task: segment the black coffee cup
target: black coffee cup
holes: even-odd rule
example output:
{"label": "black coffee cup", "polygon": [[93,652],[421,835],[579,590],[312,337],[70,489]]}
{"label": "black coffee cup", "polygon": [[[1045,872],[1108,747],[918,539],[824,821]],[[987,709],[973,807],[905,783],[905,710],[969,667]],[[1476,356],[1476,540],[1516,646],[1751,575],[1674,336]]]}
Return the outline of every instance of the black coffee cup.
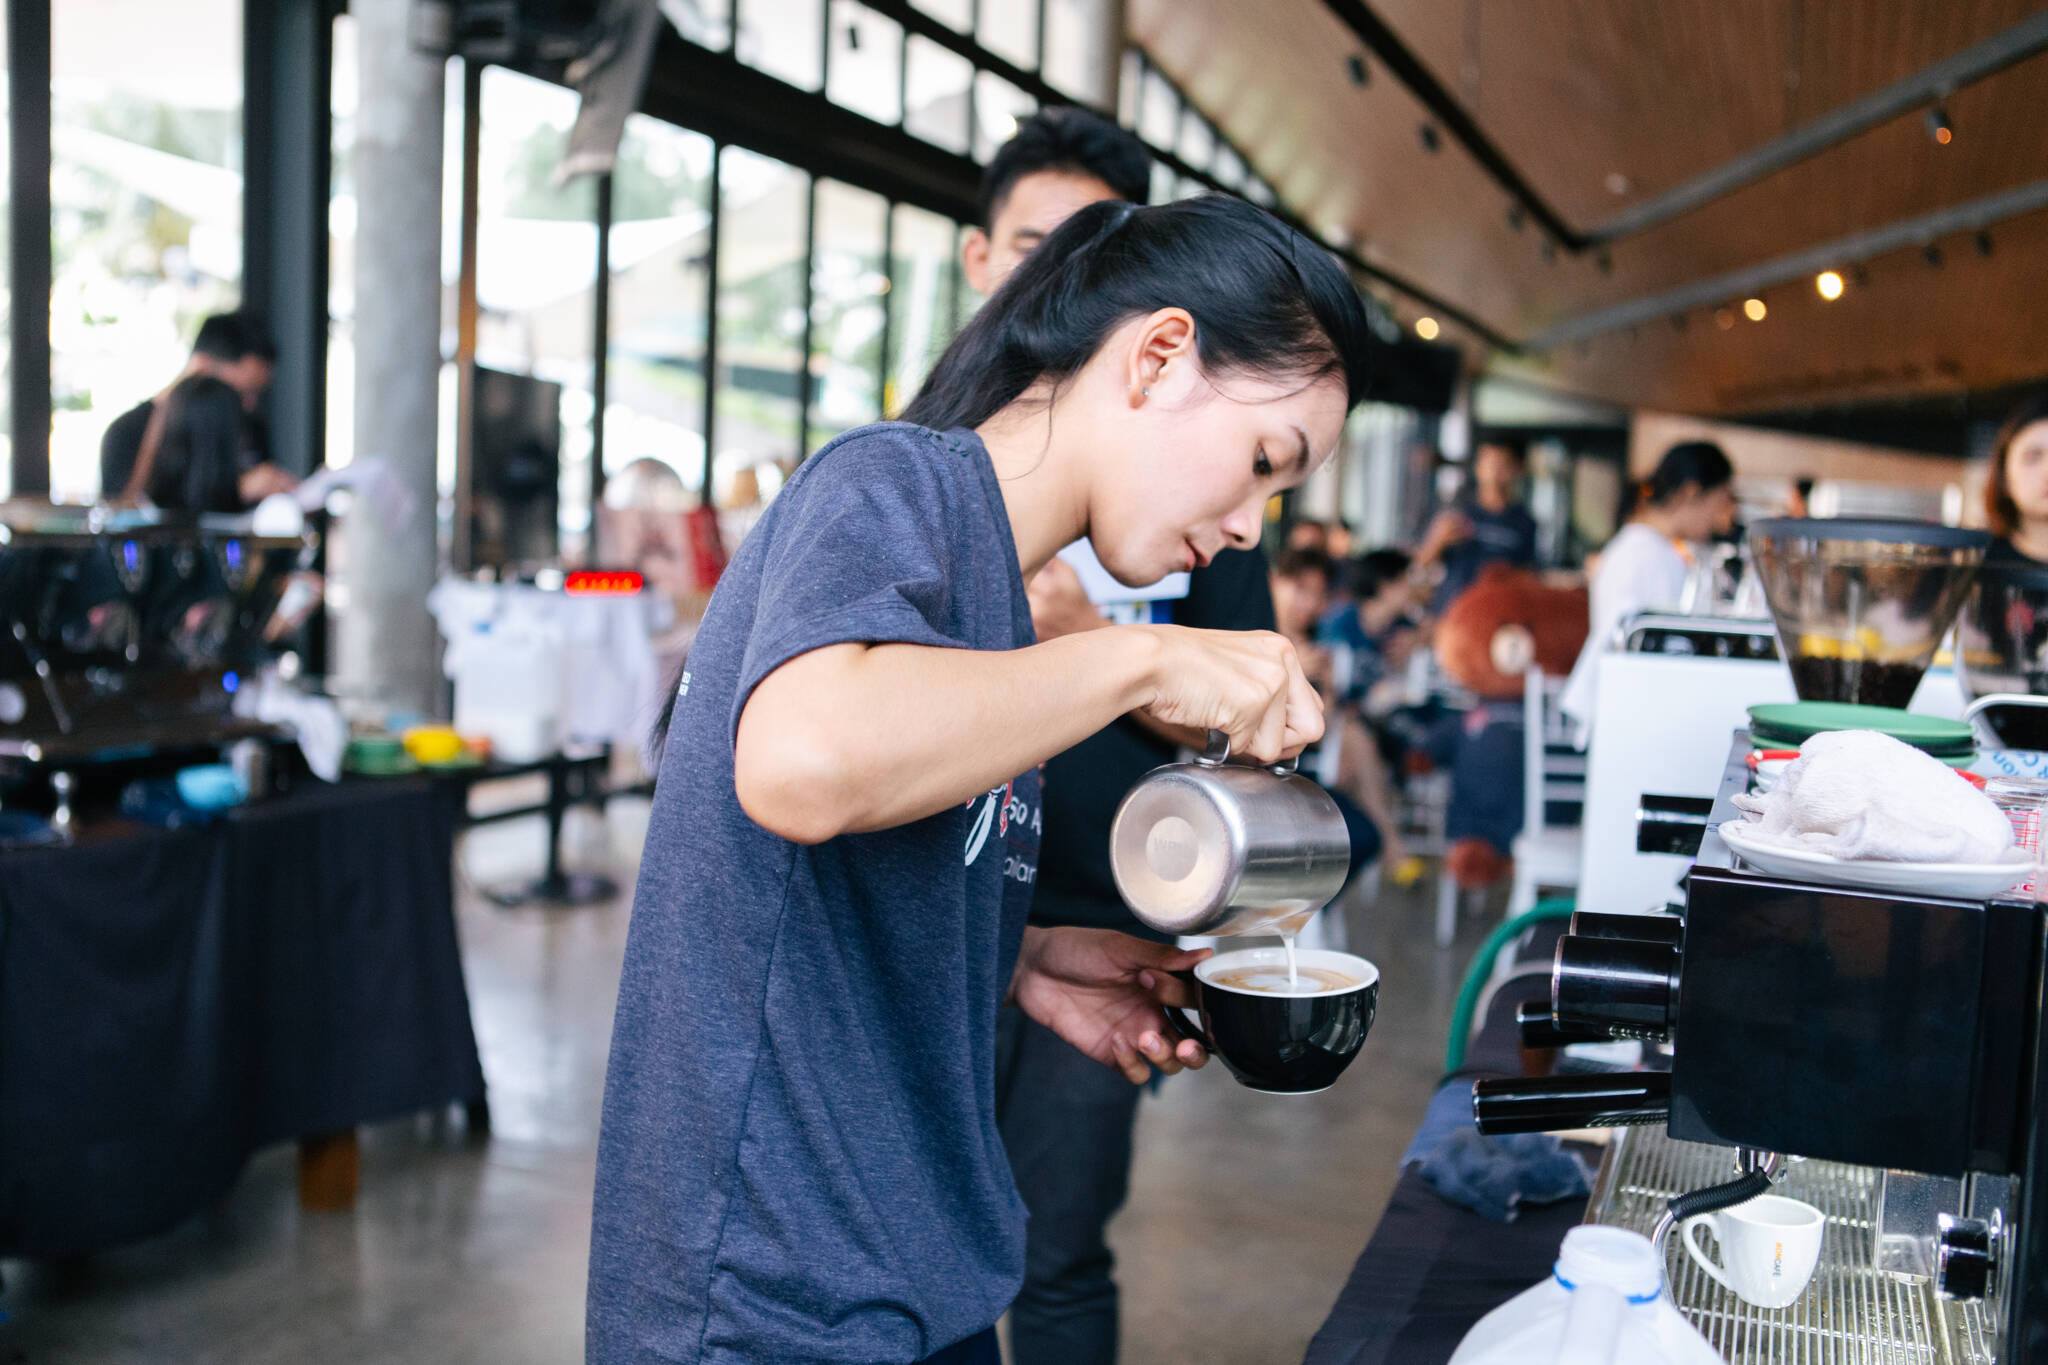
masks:
{"label": "black coffee cup", "polygon": [[[1202,961],[1192,971],[1202,1020],[1199,1029],[1178,1008],[1167,1011],[1177,1028],[1220,1058],[1242,1085],[1275,1094],[1310,1094],[1329,1088],[1358,1053],[1374,1021],[1379,991],[1379,970],[1364,958],[1323,950],[1298,950],[1296,957],[1302,984],[1289,989],[1285,984],[1288,967],[1283,947],[1237,950]],[[1218,982],[1217,978],[1249,975],[1278,990]],[[1347,984],[1334,986],[1308,979],[1310,973],[1340,976]]]}

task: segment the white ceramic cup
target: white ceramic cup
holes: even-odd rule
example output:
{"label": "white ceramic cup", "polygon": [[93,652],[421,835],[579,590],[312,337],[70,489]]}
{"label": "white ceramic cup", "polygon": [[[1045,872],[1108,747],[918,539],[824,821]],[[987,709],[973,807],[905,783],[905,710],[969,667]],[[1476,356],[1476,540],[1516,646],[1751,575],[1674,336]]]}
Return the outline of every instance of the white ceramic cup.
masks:
{"label": "white ceramic cup", "polygon": [[[1825,1217],[1814,1206],[1782,1196],[1764,1195],[1729,1209],[1697,1216],[1684,1223],[1681,1233],[1687,1253],[1708,1275],[1751,1305],[1769,1309],[1783,1309],[1799,1298],[1812,1278],[1822,1244]],[[1703,1250],[1695,1234],[1704,1226],[1713,1229],[1723,1263],[1716,1265]]]}

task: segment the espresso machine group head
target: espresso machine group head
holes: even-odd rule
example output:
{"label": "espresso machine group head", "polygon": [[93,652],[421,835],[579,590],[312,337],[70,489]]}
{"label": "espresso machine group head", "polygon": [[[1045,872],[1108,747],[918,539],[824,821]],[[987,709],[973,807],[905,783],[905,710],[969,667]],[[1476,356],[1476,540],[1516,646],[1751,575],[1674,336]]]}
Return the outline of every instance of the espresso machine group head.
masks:
{"label": "espresso machine group head", "polygon": [[98,762],[112,756],[230,741],[248,727],[231,714],[232,693],[272,652],[266,634],[287,577],[307,549],[301,538],[256,536],[245,518],[175,516],[145,511],[0,503],[0,759],[15,767]]}

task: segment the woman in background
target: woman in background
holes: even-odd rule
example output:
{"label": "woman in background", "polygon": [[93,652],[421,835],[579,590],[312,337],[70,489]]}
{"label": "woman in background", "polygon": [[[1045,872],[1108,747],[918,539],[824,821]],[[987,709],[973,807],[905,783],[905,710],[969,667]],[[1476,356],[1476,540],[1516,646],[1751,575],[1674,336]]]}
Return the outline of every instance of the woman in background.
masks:
{"label": "woman in background", "polygon": [[1724,452],[1714,443],[1698,441],[1672,445],[1639,491],[1636,514],[1603,549],[1590,587],[1590,630],[1559,705],[1576,722],[1582,738],[1590,731],[1597,702],[1595,674],[1612,632],[1626,617],[1644,610],[1676,608],[1684,593],[1696,547],[1731,529],[1734,520],[1733,467]]}
{"label": "woman in background", "polygon": [[1987,562],[2048,562],[2048,391],[2039,392],[2022,401],[2002,428],[1997,439],[1985,496],[1988,527],[1996,538],[1987,555]]}

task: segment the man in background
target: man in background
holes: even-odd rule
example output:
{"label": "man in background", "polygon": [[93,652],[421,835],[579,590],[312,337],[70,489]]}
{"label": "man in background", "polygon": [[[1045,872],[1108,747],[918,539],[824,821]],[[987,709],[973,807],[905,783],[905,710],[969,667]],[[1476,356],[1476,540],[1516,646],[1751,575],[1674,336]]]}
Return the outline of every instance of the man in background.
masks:
{"label": "man in background", "polygon": [[984,169],[979,194],[980,224],[965,233],[960,253],[966,281],[983,297],[993,293],[1010,272],[1048,235],[1077,210],[1108,198],[1143,204],[1149,194],[1150,156],[1140,141],[1116,125],[1079,107],[1054,107],[1029,116]]}
{"label": "man in background", "polygon": [[[225,382],[239,396],[243,412],[242,450],[250,453],[235,479],[241,503],[252,505],[271,493],[293,489],[297,480],[269,461],[266,434],[256,410],[272,376],[277,351],[266,329],[253,314],[239,311],[208,316],[201,324],[185,367],[157,394],[118,416],[103,434],[100,457],[102,498],[112,500],[141,493],[167,424],[169,395],[182,383],[197,376]],[[139,466],[145,470],[141,480],[134,477]]]}
{"label": "man in background", "polygon": [[[1024,1283],[1011,1311],[1011,1365],[1106,1365],[1117,1357],[1118,1299],[1105,1227],[1126,1199],[1139,1088],[1088,1060],[1019,1011],[1007,1008],[998,1020],[997,1115],[1017,1186],[1029,1212]],[[983,172],[980,224],[962,242],[962,264],[968,282],[985,296],[1073,211],[1107,198],[1143,203],[1149,189],[1150,155],[1131,134],[1085,110],[1055,107],[1029,117]],[[1108,860],[1110,822],[1121,798],[1144,772],[1174,759],[1178,740],[1127,717],[1054,758],[1045,767],[1044,827],[1031,922],[1038,925],[1081,925],[1161,938],[1131,916],[1116,891]],[[1273,629],[1274,619],[1263,557],[1256,551],[1225,551],[1192,575],[1187,597],[1141,608],[1181,625],[1215,629]],[[1029,585],[1034,625],[1041,640],[1111,624],[1066,561],[1056,558]]]}
{"label": "man in background", "polygon": [[1458,506],[1441,512],[1429,527],[1414,559],[1424,568],[1441,563],[1443,573],[1433,604],[1440,614],[1477,578],[1484,567],[1497,562],[1525,568],[1535,563],[1537,531],[1534,519],[1520,499],[1520,484],[1525,468],[1525,451],[1519,443],[1492,439],[1480,444],[1473,461],[1471,496]]}

